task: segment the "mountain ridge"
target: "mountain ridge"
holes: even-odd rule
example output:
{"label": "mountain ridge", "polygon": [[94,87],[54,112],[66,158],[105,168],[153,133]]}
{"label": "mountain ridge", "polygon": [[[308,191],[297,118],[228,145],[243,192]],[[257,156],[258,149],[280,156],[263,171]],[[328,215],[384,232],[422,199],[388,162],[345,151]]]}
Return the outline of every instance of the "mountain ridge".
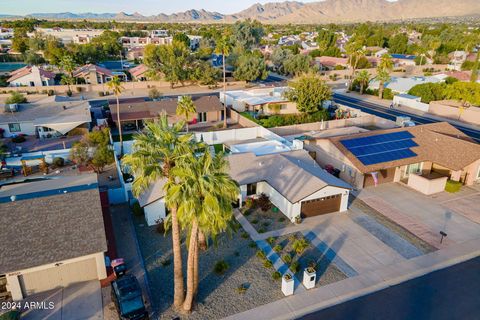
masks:
{"label": "mountain ridge", "polygon": [[305,3],[297,1],[271,2],[264,4],[257,3],[239,12],[232,14],[227,14],[201,9],[193,9],[170,14],[160,13],[149,16],[145,16],[137,12],[130,14],[124,12],[114,13],[74,13],[70,12],[50,13],[34,13],[23,16],[8,15],[0,13],[0,17],[12,19],[26,17],[45,19],[58,19],[71,20],[84,19],[152,22],[181,22],[188,23],[193,22],[206,23],[221,22],[230,23],[249,18],[258,20],[265,23],[311,23],[342,23],[376,21],[385,22],[403,20],[471,16],[480,14],[480,0],[458,0],[454,3],[450,0],[398,0],[394,2],[383,0],[325,0],[323,1]]}

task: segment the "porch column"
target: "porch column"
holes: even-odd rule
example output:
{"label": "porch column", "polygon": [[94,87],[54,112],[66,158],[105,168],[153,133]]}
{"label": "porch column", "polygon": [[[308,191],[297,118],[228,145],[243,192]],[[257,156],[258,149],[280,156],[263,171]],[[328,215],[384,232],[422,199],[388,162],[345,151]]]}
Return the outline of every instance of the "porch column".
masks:
{"label": "porch column", "polygon": [[7,285],[7,289],[10,293],[14,301],[20,301],[24,299],[23,295],[18,277],[18,275],[6,275]]}
{"label": "porch column", "polygon": [[453,171],[452,169],[451,174],[451,175],[450,179],[454,181],[460,181],[461,176],[462,172],[461,170],[457,171]]}

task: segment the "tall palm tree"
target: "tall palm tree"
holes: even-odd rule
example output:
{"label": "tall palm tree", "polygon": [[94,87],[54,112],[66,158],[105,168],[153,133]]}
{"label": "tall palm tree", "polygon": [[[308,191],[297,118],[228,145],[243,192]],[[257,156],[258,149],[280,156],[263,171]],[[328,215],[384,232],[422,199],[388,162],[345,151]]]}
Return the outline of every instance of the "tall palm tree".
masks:
{"label": "tall palm tree", "polygon": [[179,100],[177,106],[176,113],[178,116],[182,116],[185,118],[186,122],[186,130],[188,133],[189,129],[188,124],[189,119],[189,115],[197,113],[196,112],[196,107],[192,100],[191,96],[181,96]]}
{"label": "tall palm tree", "polygon": [[191,155],[171,170],[178,179],[170,182],[166,187],[167,192],[166,201],[178,207],[179,222],[189,231],[189,240],[187,266],[187,288],[185,300],[182,308],[186,311],[191,311],[198,288],[198,265],[199,241],[198,237],[199,231],[213,238],[229,229],[229,224],[233,216],[232,202],[237,198],[240,191],[238,185],[228,174],[228,163],[222,152],[212,157],[208,149],[200,156]]}
{"label": "tall palm tree", "polygon": [[226,64],[225,60],[226,56],[230,55],[230,53],[232,49],[232,45],[228,36],[225,35],[217,41],[215,51],[216,54],[220,54],[222,55],[223,77],[223,86],[224,102],[223,100],[224,108],[224,118],[223,125],[225,129],[227,126],[227,118],[226,95]]}
{"label": "tall palm tree", "polygon": [[382,100],[385,86],[385,85],[389,80],[390,82],[390,73],[393,69],[394,65],[392,58],[389,54],[384,54],[381,58],[381,59],[377,67],[377,74],[376,78],[379,82],[379,96]]}
{"label": "tall palm tree", "polygon": [[119,132],[120,148],[120,154],[123,155],[123,142],[122,129],[120,117],[119,101],[119,97],[122,92],[124,89],[121,84],[120,80],[118,76],[114,76],[108,83],[107,81],[107,86],[114,94],[116,98],[116,102],[117,124]]}
{"label": "tall palm tree", "polygon": [[355,49],[354,45],[353,44],[348,48],[347,52],[348,56],[348,65],[350,66],[351,70],[351,76],[349,82],[349,89],[351,90],[352,88],[353,80],[359,63],[361,59],[365,57],[365,53],[364,50],[360,49]]}
{"label": "tall palm tree", "polygon": [[75,79],[73,75],[73,73],[76,67],[75,63],[71,55],[66,54],[61,57],[59,64],[61,68],[64,72],[66,72],[67,76],[62,76],[62,82],[66,83],[68,86],[69,91],[71,92],[71,88],[70,86],[75,83]]}
{"label": "tall palm tree", "polygon": [[359,83],[360,87],[360,94],[362,94],[364,93],[364,89],[368,87],[368,84],[370,80],[370,76],[371,76],[367,70],[363,70],[359,72],[358,72],[355,79]]}
{"label": "tall palm tree", "polygon": [[[162,114],[157,122],[146,122],[146,126],[142,133],[136,135],[131,154],[125,155],[122,161],[122,165],[130,170],[134,174],[135,179],[132,186],[133,195],[137,197],[150,186],[161,179],[166,179],[167,183],[174,184],[176,178],[172,171],[185,158],[192,152],[194,140],[191,134],[181,135],[184,125],[184,121],[177,122],[173,126],[169,126],[166,114]],[[165,224],[166,227],[171,227],[172,233],[172,245],[174,269],[174,306],[180,309],[184,301],[184,283],[182,265],[180,230],[177,213],[177,205],[172,202],[168,202],[167,207],[170,213]]]}

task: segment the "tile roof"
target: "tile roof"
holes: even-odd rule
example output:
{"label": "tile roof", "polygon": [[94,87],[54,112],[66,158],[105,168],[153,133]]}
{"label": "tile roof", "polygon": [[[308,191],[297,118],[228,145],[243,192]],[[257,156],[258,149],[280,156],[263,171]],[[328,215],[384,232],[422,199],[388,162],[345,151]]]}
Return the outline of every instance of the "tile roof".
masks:
{"label": "tile roof", "polygon": [[6,82],[11,82],[21,78],[32,73],[32,69],[34,68],[38,68],[40,76],[44,78],[50,79],[54,79],[55,77],[55,73],[48,71],[47,71],[42,68],[34,66],[26,66],[24,67],[16,70],[10,73],[10,78],[6,80],[8,81]]}
{"label": "tile roof", "polygon": [[298,202],[321,189],[327,186],[334,186],[347,189],[351,189],[351,186],[339,179],[331,175],[321,168],[309,155],[305,150],[297,150],[289,152],[258,156],[252,153],[246,153],[234,154],[227,157],[230,164],[230,176],[241,185],[264,181],[281,194],[292,203]]}
{"label": "tile roof", "polygon": [[[86,178],[81,175],[77,182],[71,179],[66,181],[67,187],[62,184],[62,179],[30,182],[1,188],[2,197],[19,193],[16,200],[1,203],[0,225],[3,225],[0,234],[0,274],[6,273],[105,251],[107,247],[99,191],[96,186],[96,175],[93,174]],[[87,180],[95,183],[89,186],[82,186]],[[61,189],[51,189],[56,186]]]}
{"label": "tile roof", "polygon": [[315,60],[316,62],[326,66],[333,66],[331,67],[338,65],[345,65],[348,63],[348,59],[347,58],[343,58],[326,56],[316,57]]}
{"label": "tile roof", "polygon": [[91,72],[95,72],[107,76],[113,76],[113,73],[109,70],[105,68],[98,66],[94,64],[87,64],[76,69],[72,74],[76,77],[83,77],[87,75]]}
{"label": "tile roof", "polygon": [[[357,169],[363,173],[367,173],[384,169],[406,165],[420,162],[429,161],[453,170],[462,170],[467,166],[480,159],[480,145],[462,132],[446,122],[435,123],[422,125],[411,127],[381,130],[345,136],[341,136],[328,138],[354,165]],[[387,133],[398,132],[401,131],[409,131],[414,137],[413,139],[419,146],[410,148],[417,156],[409,158],[369,165],[363,165],[341,142],[341,140],[377,135]]]}
{"label": "tile roof", "polygon": [[130,73],[133,77],[138,78],[138,77],[143,75],[144,74],[149,70],[148,67],[143,64],[141,64],[137,66],[130,69],[129,70]]}
{"label": "tile roof", "polygon": [[[152,119],[157,118],[162,112],[166,112],[169,116],[176,116],[176,110],[178,102],[178,99],[165,99],[167,100],[153,101],[131,102],[120,103],[120,116],[121,120],[129,120]],[[196,107],[197,112],[219,111],[223,110],[223,106],[218,97],[211,95],[213,96],[191,97]],[[110,105],[110,109],[112,114],[112,118],[115,122],[117,118],[116,114],[116,103]]]}

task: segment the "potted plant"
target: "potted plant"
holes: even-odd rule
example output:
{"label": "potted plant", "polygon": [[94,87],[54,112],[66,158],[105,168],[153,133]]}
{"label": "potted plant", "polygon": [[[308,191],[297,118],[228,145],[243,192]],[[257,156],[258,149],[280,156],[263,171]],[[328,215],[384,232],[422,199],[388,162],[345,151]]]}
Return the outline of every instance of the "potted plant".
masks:
{"label": "potted plant", "polygon": [[304,285],[306,289],[311,289],[315,287],[316,279],[316,272],[315,268],[314,268],[310,266],[310,267],[305,268],[303,278],[303,285]]}
{"label": "potted plant", "polygon": [[300,215],[299,215],[295,217],[295,224],[300,224],[302,221],[302,219]]}
{"label": "potted plant", "polygon": [[293,295],[294,291],[294,280],[293,276],[289,273],[287,272],[282,278],[282,291],[285,296]]}

